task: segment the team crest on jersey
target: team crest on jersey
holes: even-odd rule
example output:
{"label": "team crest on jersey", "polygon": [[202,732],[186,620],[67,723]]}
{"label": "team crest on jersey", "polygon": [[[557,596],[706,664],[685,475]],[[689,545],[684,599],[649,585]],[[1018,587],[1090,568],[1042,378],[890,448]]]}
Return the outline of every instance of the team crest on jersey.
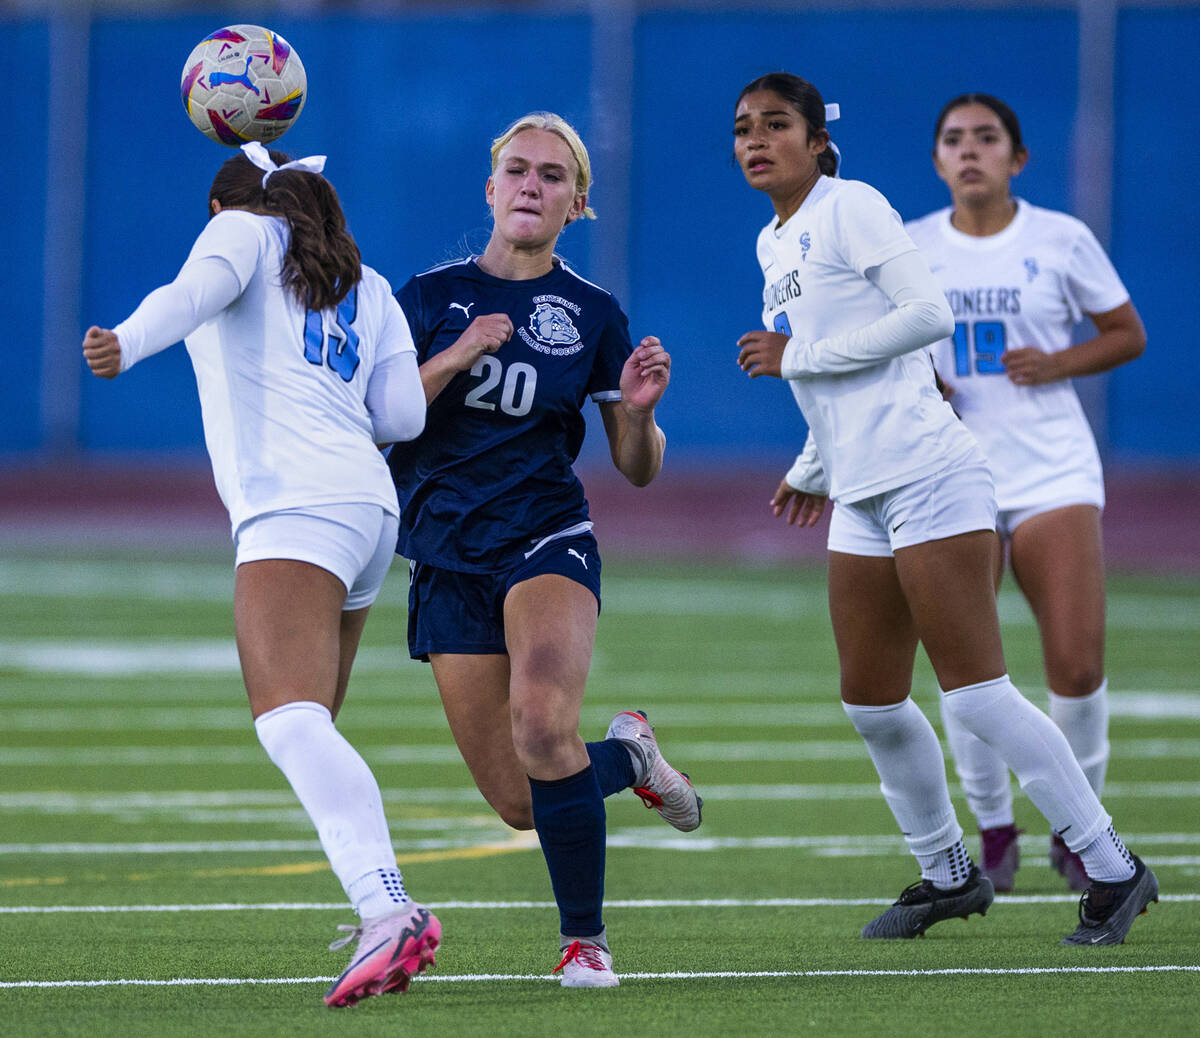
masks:
{"label": "team crest on jersey", "polygon": [[805,231],[800,235],[798,240],[801,247],[801,255],[802,261],[806,261],[808,253],[811,247],[811,237],[809,231]]}
{"label": "team crest on jersey", "polygon": [[549,346],[560,347],[578,342],[580,337],[578,332],[567,313],[562,307],[543,302],[538,304],[530,318],[530,328],[538,340]]}
{"label": "team crest on jersey", "polygon": [[534,298],[535,308],[529,319],[528,328],[520,328],[521,338],[535,350],[554,356],[570,355],[579,351],[583,346],[580,334],[573,321],[570,310],[578,317],[580,307],[558,296],[542,296]]}
{"label": "team crest on jersey", "polygon": [[1032,257],[1024,258],[1023,264],[1027,275],[1027,281],[1031,283],[1038,275],[1039,269],[1036,259]]}

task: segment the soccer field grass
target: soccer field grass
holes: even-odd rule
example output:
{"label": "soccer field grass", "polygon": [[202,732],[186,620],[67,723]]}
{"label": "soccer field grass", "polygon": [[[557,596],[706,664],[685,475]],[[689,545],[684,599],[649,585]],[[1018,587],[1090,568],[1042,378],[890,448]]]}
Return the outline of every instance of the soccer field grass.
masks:
{"label": "soccer field grass", "polygon": [[[1163,895],[1119,948],[1062,948],[1057,941],[1075,925],[1075,899],[1046,864],[1047,823],[1018,795],[1024,861],[1015,895],[998,897],[986,918],[942,922],[920,941],[864,942],[857,932],[918,875],[881,797],[871,763],[838,704],[836,666],[821,570],[784,564],[761,570],[723,564],[606,562],[604,606],[584,716],[584,737],[600,738],[616,710],[646,709],[669,761],[689,771],[705,799],[704,825],[694,834],[676,834],[629,793],[610,799],[606,920],[621,988],[568,992],[548,976],[557,959],[557,918],[537,840],[502,826],[475,792],[443,721],[429,668],[406,659],[403,566],[396,566],[370,620],[340,725],[377,773],[409,891],[436,909],[446,931],[437,966],[404,996],[372,999],[351,1010],[326,1010],[320,996],[347,959],[325,946],[353,916],[300,807],[257,743],[241,687],[232,635],[232,567],[227,555],[7,553],[0,557],[0,696],[7,718],[0,739],[0,994],[6,1035],[158,1036],[256,1035],[628,1035],[997,1033],[1011,1035],[1191,1034],[1200,997],[1200,688],[1196,676],[1200,578],[1113,576],[1110,581],[1109,663],[1113,751],[1104,800],[1129,844],[1157,871]],[[1034,625],[1022,601],[1007,589],[1000,602],[1011,674],[1034,702],[1045,703]],[[921,658],[913,696],[939,725],[932,672]],[[972,851],[978,846],[955,781],[951,783]]]}

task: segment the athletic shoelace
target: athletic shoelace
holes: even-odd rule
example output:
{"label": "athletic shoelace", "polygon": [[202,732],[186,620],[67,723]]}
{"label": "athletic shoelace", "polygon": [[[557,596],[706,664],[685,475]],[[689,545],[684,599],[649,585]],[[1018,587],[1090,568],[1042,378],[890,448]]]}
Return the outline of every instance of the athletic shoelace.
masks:
{"label": "athletic shoelace", "polygon": [[336,951],[341,949],[362,936],[364,929],[361,925],[338,924],[338,931],[349,931],[346,935],[337,939],[330,943],[329,948],[330,951]]}
{"label": "athletic shoelace", "polygon": [[573,959],[584,967],[597,971],[606,971],[609,967],[604,962],[601,956],[601,949],[593,944],[585,944],[579,941],[574,941],[566,949],[562,959],[558,965],[552,972],[556,973],[561,970]]}

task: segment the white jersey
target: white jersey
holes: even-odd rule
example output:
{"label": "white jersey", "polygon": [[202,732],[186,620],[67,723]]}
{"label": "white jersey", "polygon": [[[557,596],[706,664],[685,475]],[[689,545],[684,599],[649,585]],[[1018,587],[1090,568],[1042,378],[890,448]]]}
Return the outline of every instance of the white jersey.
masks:
{"label": "white jersey", "polygon": [[[865,183],[822,176],[796,213],[782,227],[774,220],[759,233],[756,252],[765,277],[763,320],[766,328],[809,342],[848,333],[879,319],[895,308],[886,294],[868,280],[865,271],[916,249],[896,213],[880,193]],[[973,440],[937,391],[929,358],[922,349],[853,372],[788,380],[808,426],[830,484],[830,498],[850,503],[917,480],[936,471],[973,448]]]}
{"label": "white jersey", "polygon": [[243,291],[234,302],[185,338],[185,344],[195,369],[206,440],[218,491],[229,512],[234,532],[246,519],[281,509],[333,503],[375,503],[398,517],[397,498],[387,465],[374,443],[372,423],[364,402],[367,382],[374,367],[392,353],[415,350],[407,324],[385,278],[364,265],[362,280],[334,311],[308,312],[279,282],[289,231],[284,220],[228,209],[213,217],[195,243],[186,263],[217,256],[231,267]]}
{"label": "white jersey", "polygon": [[906,224],[907,230],[926,256],[950,303],[956,322],[954,335],[930,348],[937,370],[954,390],[951,403],[979,441],[992,467],[1000,510],[1024,509],[1060,499],[1064,486],[1092,485],[1102,494],[1100,460],[1093,435],[1070,380],[1018,387],[1007,378],[1000,357],[1005,350],[1029,346],[1052,353],[1071,346],[1073,328],[1083,314],[1105,313],[1129,301],[1129,295],[1106,254],[1088,228],[1076,218],[1019,201],[1013,221],[1000,233],[984,237],[966,235],[951,226],[949,207]]}

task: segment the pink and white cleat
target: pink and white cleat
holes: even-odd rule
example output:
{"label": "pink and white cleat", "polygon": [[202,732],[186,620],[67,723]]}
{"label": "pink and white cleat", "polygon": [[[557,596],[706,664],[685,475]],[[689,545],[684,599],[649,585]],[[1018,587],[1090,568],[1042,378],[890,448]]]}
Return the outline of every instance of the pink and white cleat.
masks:
{"label": "pink and white cleat", "polygon": [[407,991],[412,976],[435,964],[434,952],[441,940],[441,924],[428,908],[411,901],[398,912],[369,921],[360,926],[340,925],[338,929],[350,932],[329,945],[331,951],[337,951],[358,937],[358,943],[351,963],[325,994],[324,1002],[331,1007],[352,1006],[365,997]]}
{"label": "pink and white cleat", "polygon": [[619,980],[612,968],[612,956],[607,948],[586,939],[576,939],[563,949],[563,958],[552,973],[562,972],[561,985],[565,987],[584,988],[619,986]]}
{"label": "pink and white cleat", "polygon": [[663,758],[655,737],[654,730],[643,712],[622,711],[615,716],[609,727],[606,738],[619,740],[627,744],[634,759],[636,775],[632,788],[648,808],[653,808],[670,824],[680,831],[691,832],[701,825],[703,802],[692,786],[688,775],[673,768]]}

